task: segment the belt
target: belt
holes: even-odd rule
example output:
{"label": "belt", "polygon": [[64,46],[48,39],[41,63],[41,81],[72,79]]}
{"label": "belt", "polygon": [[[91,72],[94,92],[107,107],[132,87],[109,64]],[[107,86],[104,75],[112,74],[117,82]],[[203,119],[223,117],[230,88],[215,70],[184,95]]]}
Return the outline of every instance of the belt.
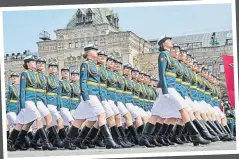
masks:
{"label": "belt", "polygon": [[36,92],[45,93],[46,93],[46,90],[40,89],[36,89]]}
{"label": "belt", "polygon": [[114,91],[116,91],[116,88],[109,87],[108,89],[107,87],[107,90]]}
{"label": "belt", "polygon": [[186,82],[182,81],[182,84],[187,86],[190,85],[189,82]]}
{"label": "belt", "polygon": [[181,79],[180,78],[176,78],[177,83],[178,82],[181,82]]}
{"label": "belt", "polygon": [[18,103],[18,100],[7,100],[10,102],[14,103]]}
{"label": "belt", "polygon": [[81,99],[77,98],[71,98],[72,100],[79,101]]}
{"label": "belt", "polygon": [[106,84],[102,83],[100,83],[101,88],[102,87],[106,87]]}
{"label": "belt", "polygon": [[34,91],[35,93],[36,89],[34,88],[28,87],[24,90],[30,91]]}
{"label": "belt", "polygon": [[212,93],[209,92],[205,92],[205,94],[210,95]]}
{"label": "belt", "polygon": [[176,77],[176,73],[170,72],[166,72],[166,75],[174,77]]}
{"label": "belt", "polygon": [[61,98],[68,99],[71,97],[65,96],[61,96]]}
{"label": "belt", "polygon": [[137,96],[133,96],[133,98],[138,99],[140,98]]}
{"label": "belt", "polygon": [[127,92],[125,91],[122,93],[127,94],[132,94],[132,92]]}
{"label": "belt", "polygon": [[190,86],[190,88],[197,88],[197,86]]}
{"label": "belt", "polygon": [[85,82],[90,85],[99,86],[99,83],[90,81]]}
{"label": "belt", "polygon": [[53,96],[57,96],[57,94],[56,93],[48,92],[47,91],[46,95]]}
{"label": "belt", "polygon": [[123,93],[123,90],[116,90],[117,93]]}

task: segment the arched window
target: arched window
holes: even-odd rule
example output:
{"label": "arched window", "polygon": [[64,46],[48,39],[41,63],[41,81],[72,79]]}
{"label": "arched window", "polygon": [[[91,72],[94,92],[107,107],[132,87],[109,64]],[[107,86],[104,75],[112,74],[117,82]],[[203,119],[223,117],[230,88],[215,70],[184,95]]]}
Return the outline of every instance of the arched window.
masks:
{"label": "arched window", "polygon": [[87,10],[86,17],[86,22],[89,22],[87,23],[92,22],[93,17],[93,13],[91,9],[90,8]]}
{"label": "arched window", "polygon": [[80,10],[79,10],[77,14],[76,15],[76,23],[81,24],[79,23],[84,23],[84,16]]}

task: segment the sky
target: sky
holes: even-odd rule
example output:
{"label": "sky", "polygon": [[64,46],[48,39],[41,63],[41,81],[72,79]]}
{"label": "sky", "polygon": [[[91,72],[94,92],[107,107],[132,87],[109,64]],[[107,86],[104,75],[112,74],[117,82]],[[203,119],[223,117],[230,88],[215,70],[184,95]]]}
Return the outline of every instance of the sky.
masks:
{"label": "sky", "polygon": [[[141,37],[147,40],[151,39],[155,39],[165,34],[168,36],[176,36],[221,31],[232,30],[232,19],[231,4],[205,4],[201,5],[156,6],[150,7],[136,7],[112,8],[119,16],[119,22],[122,29],[132,31]],[[51,38],[55,40],[55,35],[54,31],[58,29],[64,28],[70,19],[76,11],[76,9],[67,9],[61,10],[45,10],[23,11],[7,11],[3,12],[4,46],[4,54],[16,52],[22,52],[25,50],[29,50],[33,52],[37,52],[37,46],[36,42],[39,41],[39,34],[42,30],[46,30],[51,34]]]}

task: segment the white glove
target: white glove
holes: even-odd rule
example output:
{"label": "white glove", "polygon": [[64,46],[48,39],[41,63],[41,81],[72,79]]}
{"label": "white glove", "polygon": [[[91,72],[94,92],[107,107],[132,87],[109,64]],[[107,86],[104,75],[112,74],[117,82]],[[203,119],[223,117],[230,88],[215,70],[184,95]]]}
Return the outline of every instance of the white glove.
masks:
{"label": "white glove", "polygon": [[164,94],[164,97],[169,98],[169,94]]}
{"label": "white glove", "polygon": [[91,105],[91,104],[90,100],[86,100],[85,102],[89,105]]}

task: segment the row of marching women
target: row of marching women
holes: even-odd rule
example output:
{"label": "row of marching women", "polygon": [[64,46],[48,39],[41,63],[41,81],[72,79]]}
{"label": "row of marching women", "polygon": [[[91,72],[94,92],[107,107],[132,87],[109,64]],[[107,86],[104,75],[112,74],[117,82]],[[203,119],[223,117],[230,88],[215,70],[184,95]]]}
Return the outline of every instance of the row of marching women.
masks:
{"label": "row of marching women", "polygon": [[[68,67],[59,68],[57,63],[49,63],[46,68],[46,59],[40,57],[28,56],[24,59],[24,71],[19,75],[15,73],[11,73],[12,84],[8,86],[8,90],[6,99],[7,121],[8,151],[25,150],[32,148],[36,150],[48,150],[65,149],[74,150],[78,148],[83,149],[99,147],[104,147],[108,149],[129,148],[137,145],[149,147],[158,147],[191,142],[196,145],[219,141],[230,141],[235,139],[227,125],[226,116],[219,110],[220,100],[220,92],[218,88],[218,79],[210,74],[207,68],[196,62],[190,54],[185,50],[176,45],[172,45],[170,37],[164,37],[159,41],[160,51],[158,62],[158,74],[159,78],[155,78],[128,63],[124,64],[112,56],[107,56],[104,52],[91,45],[84,47],[85,54],[83,56],[86,60],[82,63],[79,71],[75,70],[70,72]],[[20,86],[16,85],[19,77]],[[48,72],[47,76],[44,72],[45,68]],[[61,80],[57,75],[61,74]]]}

